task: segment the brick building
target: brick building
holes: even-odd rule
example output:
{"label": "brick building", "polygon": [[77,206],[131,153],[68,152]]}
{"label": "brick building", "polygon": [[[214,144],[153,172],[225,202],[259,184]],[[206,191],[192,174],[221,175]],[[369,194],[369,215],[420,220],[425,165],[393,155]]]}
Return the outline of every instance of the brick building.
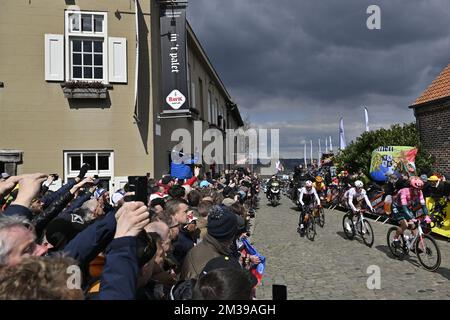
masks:
{"label": "brick building", "polygon": [[450,63],[437,77],[414,103],[409,107],[413,109],[420,135],[420,138],[425,150],[429,152],[436,158],[436,162],[434,168],[440,172],[445,174],[450,175]]}

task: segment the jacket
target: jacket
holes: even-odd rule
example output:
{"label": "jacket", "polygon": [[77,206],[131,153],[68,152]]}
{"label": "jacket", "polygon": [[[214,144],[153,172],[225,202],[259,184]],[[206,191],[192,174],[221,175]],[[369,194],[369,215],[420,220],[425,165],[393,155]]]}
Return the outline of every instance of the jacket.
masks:
{"label": "jacket", "polygon": [[113,240],[116,229],[116,224],[115,211],[111,211],[102,219],[98,219],[81,232],[70,241],[62,251],[79,262],[79,266],[85,267],[101,252],[105,250],[109,243]]}
{"label": "jacket", "polygon": [[46,194],[46,195],[42,197],[41,201],[44,203],[43,208],[45,209],[53,202],[59,197],[69,191],[72,187],[76,185],[76,183],[75,179],[70,179],[67,184],[64,185],[56,191],[52,193]]}
{"label": "jacket", "polygon": [[136,297],[139,268],[138,264],[136,238],[134,237],[121,237],[113,240],[110,245],[106,257],[106,261],[100,281],[100,285],[99,300],[132,300]]}
{"label": "jacket", "polygon": [[193,278],[197,279],[200,274],[207,263],[212,259],[219,256],[224,255],[230,255],[231,251],[229,247],[220,242],[209,234],[207,234],[200,243],[189,251],[186,256],[182,267],[181,274],[181,280],[188,280]]}
{"label": "jacket", "polygon": [[42,214],[40,214],[32,219],[32,223],[34,224],[37,237],[40,238],[48,223],[55,218],[58,214],[62,212],[67,205],[74,197],[74,195],[68,191],[60,196],[60,197],[55,200],[46,208]]}
{"label": "jacket", "polygon": [[[174,244],[174,249],[173,254],[177,261],[178,261],[179,265],[182,265],[187,254],[196,244],[196,239],[193,238],[189,232],[183,229],[182,229],[179,234],[177,241]],[[198,230],[197,234],[199,234],[201,230],[197,229]]]}

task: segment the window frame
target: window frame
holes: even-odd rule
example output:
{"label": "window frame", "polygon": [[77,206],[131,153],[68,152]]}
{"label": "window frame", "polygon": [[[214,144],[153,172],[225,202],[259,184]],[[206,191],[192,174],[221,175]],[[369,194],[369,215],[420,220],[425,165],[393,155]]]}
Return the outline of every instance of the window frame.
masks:
{"label": "window frame", "polygon": [[[65,80],[70,81],[101,82],[105,84],[109,84],[108,69],[108,20],[107,22],[108,12],[73,10],[65,10],[65,16],[64,20],[65,26],[64,38],[65,42]],[[103,71],[103,78],[99,79],[91,78],[93,79],[73,78],[72,76],[73,72],[72,53],[72,40],[103,40],[102,51],[103,61],[102,65]],[[92,31],[81,31],[82,28],[81,15],[86,14],[92,15]],[[80,31],[71,31],[71,19],[69,19],[69,14],[79,14],[80,16],[79,20],[80,26]],[[95,32],[95,21],[94,16],[96,15],[103,16],[102,32]],[[92,61],[92,66],[94,66],[94,61]],[[93,71],[93,77],[94,75],[94,69]]]}
{"label": "window frame", "polygon": [[[114,151],[110,150],[63,150],[64,158],[64,180],[66,184],[69,178],[74,178],[78,176],[80,170],[71,170],[71,158],[75,155],[80,156],[80,167],[83,163],[83,156],[95,154],[96,168],[95,170],[90,170],[87,172],[87,176],[97,175],[101,178],[109,178],[110,180],[109,186],[111,191],[113,186],[114,174]],[[108,162],[109,170],[99,170],[98,165],[99,160],[98,157],[104,154],[109,154],[109,158]]]}

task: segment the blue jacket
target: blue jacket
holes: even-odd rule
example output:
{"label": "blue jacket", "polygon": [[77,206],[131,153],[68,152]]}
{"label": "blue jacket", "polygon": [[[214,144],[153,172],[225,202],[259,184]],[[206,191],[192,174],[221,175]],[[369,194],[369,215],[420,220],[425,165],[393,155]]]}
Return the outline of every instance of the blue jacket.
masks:
{"label": "blue jacket", "polygon": [[137,257],[136,237],[122,237],[113,240],[107,250],[106,261],[100,281],[100,290],[98,298],[101,300],[131,300],[135,299],[137,288],[137,284],[139,269]]}
{"label": "blue jacket", "polygon": [[54,201],[63,194],[69,191],[76,183],[75,179],[70,179],[67,184],[64,185],[56,191],[52,193],[46,194],[46,195],[42,197],[41,201],[42,201],[44,205],[43,206],[44,210],[46,208]]}

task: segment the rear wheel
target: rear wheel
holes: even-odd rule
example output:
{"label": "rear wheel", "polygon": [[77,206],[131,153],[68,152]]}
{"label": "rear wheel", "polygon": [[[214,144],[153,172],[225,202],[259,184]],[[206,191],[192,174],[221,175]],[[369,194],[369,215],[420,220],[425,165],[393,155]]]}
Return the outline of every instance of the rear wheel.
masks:
{"label": "rear wheel", "polygon": [[343,223],[343,229],[345,234],[347,238],[351,240],[354,238],[355,234],[354,222],[353,221],[352,214],[348,213],[344,215],[342,225]]}
{"label": "rear wheel", "polygon": [[396,234],[397,230],[397,227],[392,227],[388,230],[387,237],[387,243],[391,253],[396,257],[398,258],[402,258],[406,255],[403,249],[404,245],[405,245],[403,236],[402,236],[397,239],[399,240],[394,243],[394,238]]}
{"label": "rear wheel", "polygon": [[436,271],[439,267],[441,263],[441,255],[440,250],[437,244],[431,236],[423,234],[422,239],[419,238],[415,244],[415,250],[419,261],[424,268],[429,271]]}

